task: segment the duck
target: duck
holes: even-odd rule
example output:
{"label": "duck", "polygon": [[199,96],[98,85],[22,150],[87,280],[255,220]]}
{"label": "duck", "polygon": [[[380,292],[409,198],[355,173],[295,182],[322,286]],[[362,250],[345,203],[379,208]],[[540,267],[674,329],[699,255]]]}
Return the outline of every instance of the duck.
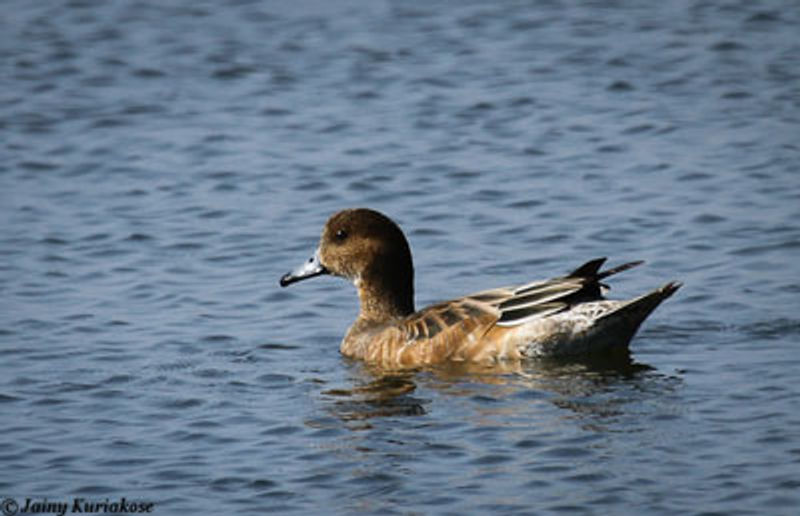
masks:
{"label": "duck", "polygon": [[659,304],[677,291],[683,284],[674,280],[634,299],[613,300],[603,297],[609,287],[603,282],[606,278],[639,265],[641,261],[629,262],[601,271],[606,258],[592,259],[563,276],[482,291],[414,310],[414,271],[410,246],[400,227],[386,215],[368,208],[351,208],[336,212],[325,223],[318,246],[310,258],[280,278],[281,287],[322,275],[338,276],[351,281],[359,292],[359,314],[340,343],[340,352],[345,356],[390,369],[416,368],[451,362],[473,362],[486,364],[542,358],[565,357],[628,350],[630,342],[643,322]]}

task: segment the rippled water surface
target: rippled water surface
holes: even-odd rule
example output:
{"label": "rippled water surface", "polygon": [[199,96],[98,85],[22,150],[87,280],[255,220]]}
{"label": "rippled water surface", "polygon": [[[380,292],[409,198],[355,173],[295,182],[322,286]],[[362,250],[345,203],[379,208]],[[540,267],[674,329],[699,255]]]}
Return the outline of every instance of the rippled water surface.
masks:
{"label": "rippled water surface", "polygon": [[[9,0],[0,17],[0,404],[4,418],[0,444],[0,497],[23,506],[27,499],[151,500],[157,514],[321,513],[440,514],[795,514],[800,503],[800,165],[800,9],[795,1],[450,2],[50,1]],[[281,290],[278,277],[310,255],[328,214],[351,205],[383,210],[405,227],[416,259],[417,306],[484,289],[563,273],[592,257],[648,262],[612,281],[616,297],[633,296],[674,278],[686,284],[645,323],[627,357],[597,361],[540,362],[489,369],[457,367],[388,375],[340,357],[337,344],[357,311],[357,296],[346,282],[326,277]]]}

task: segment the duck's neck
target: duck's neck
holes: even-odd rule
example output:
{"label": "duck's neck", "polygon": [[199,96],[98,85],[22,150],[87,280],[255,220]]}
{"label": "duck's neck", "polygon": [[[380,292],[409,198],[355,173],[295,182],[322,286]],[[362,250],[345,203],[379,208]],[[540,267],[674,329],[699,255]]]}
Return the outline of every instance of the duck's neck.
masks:
{"label": "duck's neck", "polygon": [[359,319],[368,321],[381,322],[394,318],[402,318],[414,312],[413,291],[413,267],[410,265],[397,267],[403,270],[387,270],[379,264],[365,271],[356,283],[358,289],[360,302],[360,310]]}

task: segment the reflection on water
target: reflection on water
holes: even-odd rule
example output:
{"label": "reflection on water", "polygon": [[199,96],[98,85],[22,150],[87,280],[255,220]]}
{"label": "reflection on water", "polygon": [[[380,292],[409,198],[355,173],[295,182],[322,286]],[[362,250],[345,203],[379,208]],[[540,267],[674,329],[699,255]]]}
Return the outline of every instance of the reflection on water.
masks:
{"label": "reflection on water", "polygon": [[417,388],[411,372],[381,375],[351,389],[334,389],[323,391],[324,395],[335,399],[331,412],[345,421],[362,420],[378,417],[393,416],[418,416],[426,413],[424,406],[426,402],[411,395]]}
{"label": "reflection on water", "polygon": [[[618,414],[626,390],[639,391],[647,388],[647,383],[659,382],[663,388],[664,376],[655,372],[654,367],[636,362],[627,351],[616,354],[568,359],[553,359],[529,361],[509,361],[491,365],[471,363],[453,363],[409,371],[385,370],[375,366],[354,361],[347,361],[352,377],[353,386],[332,388],[322,392],[323,396],[331,402],[328,407],[331,413],[343,421],[361,421],[373,418],[407,416],[423,416],[429,412],[431,401],[415,395],[420,383],[450,397],[454,396],[490,404],[495,399],[548,399],[554,406],[583,415],[608,416]],[[492,386],[491,397],[487,396],[486,386]],[[620,396],[608,396],[616,391]],[[365,427],[357,426],[350,429],[360,429]]]}

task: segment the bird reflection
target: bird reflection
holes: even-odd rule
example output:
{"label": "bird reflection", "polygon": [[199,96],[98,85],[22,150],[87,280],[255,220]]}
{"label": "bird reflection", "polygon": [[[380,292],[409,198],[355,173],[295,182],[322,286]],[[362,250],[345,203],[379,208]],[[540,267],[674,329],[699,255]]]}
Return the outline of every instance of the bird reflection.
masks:
{"label": "bird reflection", "polygon": [[333,401],[329,408],[334,415],[343,421],[358,421],[364,423],[373,418],[387,417],[422,416],[428,412],[432,401],[420,395],[419,390],[433,389],[446,395],[482,399],[493,397],[498,399],[516,395],[546,398],[556,406],[579,414],[589,411],[596,415],[613,415],[615,410],[613,403],[586,403],[588,397],[600,395],[622,382],[635,382],[645,373],[653,370],[652,366],[635,362],[627,351],[619,354],[573,359],[555,359],[518,362],[506,362],[490,365],[470,363],[456,363],[413,370],[387,370],[355,361],[348,361],[352,385],[345,388],[335,388],[323,391],[322,395]]}
{"label": "bird reflection", "polygon": [[[364,420],[376,417],[401,416],[417,416],[426,414],[424,406],[427,402],[412,395],[417,386],[413,379],[414,371],[393,372],[387,371],[358,371],[359,377],[357,381],[362,384],[348,389],[332,389],[324,391],[324,395],[334,398],[334,414],[345,421]],[[362,364],[352,364],[356,367]]]}

